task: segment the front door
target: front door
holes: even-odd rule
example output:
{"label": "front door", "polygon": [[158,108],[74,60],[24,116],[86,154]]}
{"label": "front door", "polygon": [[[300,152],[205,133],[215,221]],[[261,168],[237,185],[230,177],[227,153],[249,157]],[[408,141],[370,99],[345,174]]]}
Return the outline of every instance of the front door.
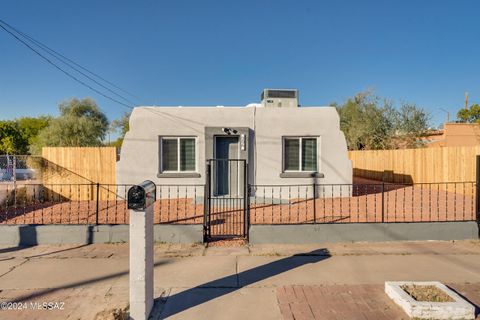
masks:
{"label": "front door", "polygon": [[234,197],[238,196],[239,186],[239,179],[238,175],[241,173],[239,169],[240,162],[234,161],[228,161],[232,159],[238,159],[239,148],[238,137],[236,136],[217,136],[215,139],[214,158],[216,159],[214,171],[214,196]]}

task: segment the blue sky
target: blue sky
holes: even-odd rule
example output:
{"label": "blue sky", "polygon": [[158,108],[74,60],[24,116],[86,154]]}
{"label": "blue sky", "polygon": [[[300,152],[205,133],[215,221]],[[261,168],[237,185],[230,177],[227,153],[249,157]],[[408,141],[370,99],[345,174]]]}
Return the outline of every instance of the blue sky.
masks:
{"label": "blue sky", "polygon": [[[434,126],[446,118],[440,107],[450,111],[453,116],[462,105],[465,91],[470,92],[470,101],[480,103],[480,27],[478,23],[479,1],[415,1],[411,0],[385,1],[89,1],[16,1],[0,2],[0,18],[24,32],[142,98],[148,105],[241,105],[258,101],[262,88],[299,88],[301,105],[326,105],[334,101],[341,102],[360,91],[371,88],[379,95],[398,101],[403,100],[416,103],[431,112]],[[120,116],[126,109],[83,87],[46,63],[0,29],[0,119],[31,115],[57,114],[57,103],[71,97],[92,96],[111,120]]]}

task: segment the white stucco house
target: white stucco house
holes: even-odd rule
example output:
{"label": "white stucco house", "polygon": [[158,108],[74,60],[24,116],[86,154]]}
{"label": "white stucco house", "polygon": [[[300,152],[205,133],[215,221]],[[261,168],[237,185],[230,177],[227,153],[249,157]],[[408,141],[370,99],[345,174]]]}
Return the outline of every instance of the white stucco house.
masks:
{"label": "white stucco house", "polygon": [[[228,107],[218,106],[186,106],[135,107],[131,115],[129,131],[125,136],[117,168],[117,184],[135,184],[147,179],[162,185],[176,184],[189,185],[201,185],[206,183],[206,165],[209,159],[225,159],[233,161],[221,161],[213,164],[211,175],[218,194],[228,194],[234,192],[246,182],[251,185],[290,185],[318,183],[323,184],[352,184],[352,164],[348,157],[345,137],[340,129],[338,113],[334,107],[317,106],[299,107],[297,90],[279,90],[265,89],[262,93],[260,103],[254,103],[243,106]],[[243,162],[248,172],[244,172]]]}

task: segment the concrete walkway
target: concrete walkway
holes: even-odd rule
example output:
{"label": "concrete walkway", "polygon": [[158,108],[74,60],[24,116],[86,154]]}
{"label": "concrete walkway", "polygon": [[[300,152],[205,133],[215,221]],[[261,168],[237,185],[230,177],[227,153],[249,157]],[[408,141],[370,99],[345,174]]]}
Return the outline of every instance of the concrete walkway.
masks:
{"label": "concrete walkway", "polygon": [[[290,289],[302,286],[303,290],[291,292],[336,292],[343,286],[348,289],[341,292],[360,292],[365,288],[376,293],[375,301],[381,301],[391,311],[379,310],[391,318],[403,318],[404,314],[387,300],[383,301],[382,288],[383,282],[387,280],[437,280],[462,288],[467,292],[480,292],[480,241],[460,241],[456,242],[367,243],[357,244],[276,245],[261,245],[246,247],[216,247],[206,248],[201,245],[156,245],[155,250],[155,287],[156,295],[155,318],[190,319],[310,319],[318,318],[335,319],[336,313],[322,313],[339,307],[315,308],[318,299],[301,302],[302,297],[285,295]],[[18,301],[23,303],[9,307],[24,310],[0,310],[0,319],[95,319],[96,314],[103,310],[124,307],[128,304],[128,244],[98,244],[85,246],[39,246],[27,248],[0,248],[0,301]],[[351,316],[358,312],[358,319],[380,317],[371,310],[365,315],[355,303]],[[40,310],[43,302],[50,302],[54,310]],[[342,295],[346,304],[352,296]],[[476,297],[466,297],[474,301]],[[317,310],[315,314],[307,310]]]}

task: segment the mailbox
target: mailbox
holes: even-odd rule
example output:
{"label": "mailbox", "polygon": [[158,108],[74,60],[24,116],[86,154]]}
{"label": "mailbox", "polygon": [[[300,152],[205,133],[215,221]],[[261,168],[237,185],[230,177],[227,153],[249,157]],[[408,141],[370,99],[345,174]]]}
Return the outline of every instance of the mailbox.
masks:
{"label": "mailbox", "polygon": [[134,186],[129,189],[128,194],[127,200],[128,204],[128,209],[132,209],[135,211],[144,211],[148,207],[154,204],[156,197],[156,186],[151,180],[147,180],[139,184]]}

